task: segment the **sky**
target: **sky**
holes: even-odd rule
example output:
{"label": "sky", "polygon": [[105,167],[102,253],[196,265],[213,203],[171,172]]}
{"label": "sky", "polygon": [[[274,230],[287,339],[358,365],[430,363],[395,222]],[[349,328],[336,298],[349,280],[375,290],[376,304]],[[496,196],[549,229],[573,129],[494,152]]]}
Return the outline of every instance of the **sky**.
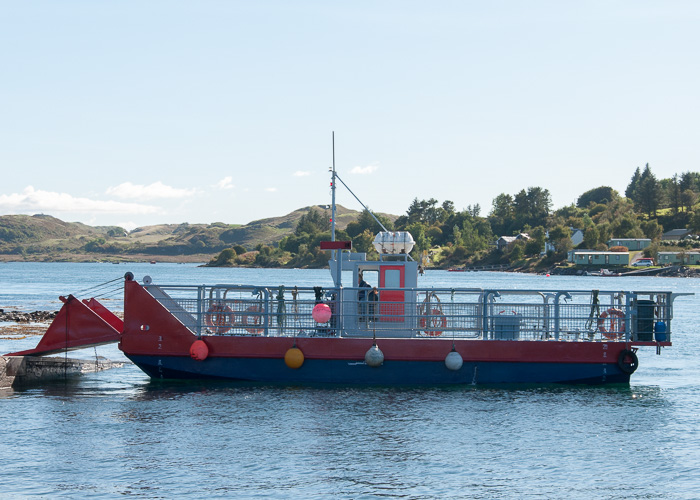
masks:
{"label": "sky", "polygon": [[[335,161],[338,174],[370,210],[401,215],[414,199],[452,200],[458,210],[478,204],[486,216],[495,197],[536,186],[550,190],[554,209],[571,204],[585,191],[605,184],[623,193],[636,168],[648,163],[658,179],[700,169],[700,1],[458,1],[364,0],[348,1],[206,0],[188,1],[0,0],[0,215],[41,213],[94,226],[119,225],[128,229],[161,223],[244,223],[285,214],[305,206],[330,203],[331,134],[335,131]],[[336,201],[347,208],[363,209],[341,186]]]}

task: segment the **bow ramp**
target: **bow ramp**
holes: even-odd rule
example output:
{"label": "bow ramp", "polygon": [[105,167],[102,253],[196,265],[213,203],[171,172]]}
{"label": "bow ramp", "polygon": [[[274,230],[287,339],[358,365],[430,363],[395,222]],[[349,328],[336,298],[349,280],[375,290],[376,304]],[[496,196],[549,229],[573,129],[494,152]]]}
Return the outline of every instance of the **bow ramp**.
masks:
{"label": "bow ramp", "polygon": [[6,356],[40,356],[118,342],[123,328],[123,321],[94,298],[81,301],[70,294],[68,297],[59,297],[63,304],[61,309],[35,348],[7,354]]}

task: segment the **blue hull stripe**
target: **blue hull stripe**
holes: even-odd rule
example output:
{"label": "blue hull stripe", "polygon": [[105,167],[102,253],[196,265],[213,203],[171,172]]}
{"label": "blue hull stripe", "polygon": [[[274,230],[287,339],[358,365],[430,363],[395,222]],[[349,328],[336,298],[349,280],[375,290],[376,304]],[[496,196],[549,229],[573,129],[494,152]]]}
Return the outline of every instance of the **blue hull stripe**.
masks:
{"label": "blue hull stripe", "polygon": [[153,379],[219,379],[277,383],[316,383],[382,385],[496,384],[503,383],[579,383],[584,384],[629,383],[630,375],[622,372],[616,363],[549,363],[465,362],[459,371],[451,371],[441,362],[407,361],[386,361],[381,367],[371,367],[360,361],[334,360],[306,360],[299,369],[290,369],[282,359],[260,358],[210,358],[200,362],[187,357],[165,357],[129,355],[130,359]]}

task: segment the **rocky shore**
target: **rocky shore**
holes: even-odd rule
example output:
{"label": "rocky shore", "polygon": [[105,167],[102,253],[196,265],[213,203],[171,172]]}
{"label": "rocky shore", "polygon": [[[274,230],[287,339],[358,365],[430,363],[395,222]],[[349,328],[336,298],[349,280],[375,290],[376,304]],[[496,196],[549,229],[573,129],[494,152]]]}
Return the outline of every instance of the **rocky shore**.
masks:
{"label": "rocky shore", "polygon": [[[675,277],[700,278],[700,268],[695,267],[677,266],[669,266],[660,268],[642,269],[624,272],[620,272],[619,276],[650,276]],[[585,275],[586,271],[582,269],[573,267],[566,268],[553,268],[541,274],[560,275]],[[614,269],[609,270],[614,271]]]}
{"label": "rocky shore", "polygon": [[0,309],[0,322],[7,322],[24,324],[29,323],[50,323],[55,318],[59,311],[37,311],[31,312],[9,311],[5,311],[4,309]]}

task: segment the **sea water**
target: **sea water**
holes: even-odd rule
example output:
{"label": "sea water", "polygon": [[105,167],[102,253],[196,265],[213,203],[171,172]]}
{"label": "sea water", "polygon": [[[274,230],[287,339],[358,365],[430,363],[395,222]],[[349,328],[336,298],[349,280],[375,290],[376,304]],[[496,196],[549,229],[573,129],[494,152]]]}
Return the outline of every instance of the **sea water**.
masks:
{"label": "sea water", "polygon": [[[700,279],[633,277],[569,277],[490,273],[456,273],[429,271],[419,279],[419,286],[447,287],[637,290],[668,290],[699,294],[676,300],[672,346],[658,355],[654,348],[639,349],[639,367],[628,386],[473,386],[438,388],[297,387],[215,382],[153,382],[134,365],[29,388],[0,390],[0,442],[1,498],[127,498],[700,498],[700,312]],[[97,296],[110,310],[121,310],[121,277],[129,270],[139,279],[148,274],[159,284],[205,284],[222,283],[300,286],[328,286],[332,283],[326,270],[213,269],[186,264],[118,264],[0,263],[0,309],[59,310],[58,295]],[[0,353],[32,347],[39,338],[18,339],[0,338]],[[78,356],[124,359],[114,345],[80,351]]]}

